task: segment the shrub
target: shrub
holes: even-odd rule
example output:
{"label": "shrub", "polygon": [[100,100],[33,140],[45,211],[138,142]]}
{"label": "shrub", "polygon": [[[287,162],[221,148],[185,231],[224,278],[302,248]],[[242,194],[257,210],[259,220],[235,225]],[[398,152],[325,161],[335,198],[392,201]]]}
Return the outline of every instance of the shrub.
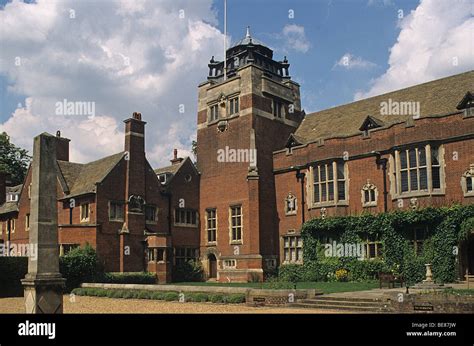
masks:
{"label": "shrub", "polygon": [[137,293],[132,290],[125,290],[122,295],[122,298],[128,299],[135,298]]}
{"label": "shrub", "polygon": [[165,296],[164,292],[153,292],[151,295],[151,299],[156,300],[164,300]]}
{"label": "shrub", "polygon": [[280,266],[279,271],[279,277],[281,281],[289,282],[293,282],[294,283],[302,281],[303,277],[303,271],[304,269],[302,265],[292,264],[286,264],[288,265],[284,265]]}
{"label": "shrub", "polygon": [[156,274],[147,272],[138,272],[116,273],[110,272],[103,275],[103,276],[97,279],[97,282],[105,283],[124,284],[157,284]]}
{"label": "shrub", "polygon": [[28,270],[28,257],[14,257],[0,256],[0,297],[6,297],[23,296],[24,292],[23,285],[22,287],[21,279],[24,279],[26,274]]}
{"label": "shrub", "polygon": [[107,290],[105,289],[98,289],[96,293],[96,296],[99,297],[106,297],[107,295]]}
{"label": "shrub", "polygon": [[293,289],[294,287],[294,283],[289,282],[281,280],[277,277],[272,277],[268,279],[267,278],[266,285],[264,285],[270,289]]}
{"label": "shrub", "polygon": [[213,303],[223,303],[224,301],[224,296],[221,294],[210,294],[209,297],[209,301]]}
{"label": "shrub", "polygon": [[189,261],[181,263],[176,266],[173,271],[173,282],[196,282],[203,281],[203,269],[201,263],[198,261],[189,260]]}
{"label": "shrub", "polygon": [[136,298],[141,299],[151,299],[151,292],[146,290],[140,290],[137,295]]}
{"label": "shrub", "polygon": [[84,282],[93,282],[104,273],[99,262],[95,250],[88,244],[83,248],[80,247],[73,249],[64,256],[60,257],[60,270],[62,274],[66,279],[66,291],[68,292],[79,285]]}
{"label": "shrub", "polygon": [[179,298],[179,294],[176,292],[166,292],[164,295],[164,300],[169,301],[177,301]]}
{"label": "shrub", "polygon": [[244,303],[246,301],[245,296],[244,294],[231,294],[225,297],[227,298],[225,299],[227,303],[236,304]]}
{"label": "shrub", "polygon": [[196,293],[194,296],[194,301],[197,302],[207,302],[209,299],[208,294],[204,293]]}

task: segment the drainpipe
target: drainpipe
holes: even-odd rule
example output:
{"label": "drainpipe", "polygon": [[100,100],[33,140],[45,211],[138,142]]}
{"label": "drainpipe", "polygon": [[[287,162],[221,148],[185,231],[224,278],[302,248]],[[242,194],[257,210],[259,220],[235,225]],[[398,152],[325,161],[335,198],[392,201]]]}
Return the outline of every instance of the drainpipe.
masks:
{"label": "drainpipe", "polygon": [[300,170],[298,170],[297,169],[296,174],[297,182],[298,180],[301,184],[301,197],[302,217],[302,225],[304,224],[305,220],[305,200],[304,187],[304,183],[305,173],[300,172]]}
{"label": "drainpipe", "polygon": [[388,159],[386,158],[381,158],[381,153],[379,152],[373,152],[376,156],[376,160],[377,168],[381,167],[383,172],[383,187],[384,207],[384,212],[388,212],[388,201],[387,180],[387,165]]}

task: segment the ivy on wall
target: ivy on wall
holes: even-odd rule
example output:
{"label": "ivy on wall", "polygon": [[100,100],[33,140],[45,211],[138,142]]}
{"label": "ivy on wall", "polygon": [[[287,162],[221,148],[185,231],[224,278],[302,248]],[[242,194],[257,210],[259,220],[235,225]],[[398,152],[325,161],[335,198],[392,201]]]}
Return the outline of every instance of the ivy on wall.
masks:
{"label": "ivy on wall", "polygon": [[[329,237],[341,243],[356,243],[365,242],[368,237],[377,238],[382,244],[382,257],[385,265],[393,271],[402,274],[410,285],[425,279],[425,263],[431,263],[433,272],[434,280],[441,283],[452,282],[457,278],[456,265],[456,258],[460,242],[467,238],[470,231],[474,229],[474,205],[454,205],[450,207],[433,208],[431,207],[419,210],[396,211],[387,213],[375,214],[364,214],[357,216],[319,218],[308,221],[302,227],[304,266],[308,268],[325,262],[323,247],[319,240],[323,237]],[[416,255],[413,245],[409,240],[415,229],[421,227],[426,232],[421,254]]]}

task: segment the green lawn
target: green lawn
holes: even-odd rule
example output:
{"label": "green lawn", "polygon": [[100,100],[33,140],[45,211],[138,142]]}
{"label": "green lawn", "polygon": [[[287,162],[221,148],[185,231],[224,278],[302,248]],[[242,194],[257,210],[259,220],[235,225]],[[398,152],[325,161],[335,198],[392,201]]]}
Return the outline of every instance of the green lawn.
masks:
{"label": "green lawn", "polygon": [[[315,289],[320,290],[324,293],[346,292],[368,290],[379,287],[378,281],[372,281],[370,282],[300,282],[296,284],[296,289]],[[184,282],[180,283],[172,283],[178,285],[201,286],[209,286],[232,287],[266,288],[274,288],[271,283],[227,283],[205,282]]]}

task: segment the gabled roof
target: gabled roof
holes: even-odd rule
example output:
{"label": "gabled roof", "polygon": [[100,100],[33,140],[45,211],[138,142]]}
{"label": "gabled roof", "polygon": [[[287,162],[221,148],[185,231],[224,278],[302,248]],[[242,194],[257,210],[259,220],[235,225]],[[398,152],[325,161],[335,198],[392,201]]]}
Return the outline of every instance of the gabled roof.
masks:
{"label": "gabled roof", "polygon": [[5,214],[13,212],[17,212],[19,211],[18,206],[18,202],[6,202],[0,205],[0,214]]}
{"label": "gabled roof", "polygon": [[199,173],[196,168],[196,167],[190,158],[191,157],[185,157],[181,162],[176,164],[156,169],[154,171],[156,175],[166,174],[170,174],[172,176],[167,180],[165,185],[169,185],[172,179],[177,173],[185,163],[189,162],[193,168],[197,176]]}
{"label": "gabled roof", "polygon": [[389,127],[395,124],[406,122],[413,115],[399,115],[395,114],[385,115],[380,112],[381,103],[390,101],[395,102],[420,102],[420,118],[460,113],[456,107],[467,91],[471,91],[473,87],[474,71],[472,70],[467,72],[429,82],[347,104],[309,114],[308,113],[295,133],[307,143],[329,138],[344,137],[360,134],[359,130],[360,126],[369,113],[374,115],[385,125],[382,127]]}
{"label": "gabled roof", "polygon": [[73,163],[66,161],[58,161],[59,168],[69,190],[69,192],[66,197],[76,196],[96,192],[96,183],[102,182],[111,171],[119,162],[124,156],[124,151],[86,164]]}

